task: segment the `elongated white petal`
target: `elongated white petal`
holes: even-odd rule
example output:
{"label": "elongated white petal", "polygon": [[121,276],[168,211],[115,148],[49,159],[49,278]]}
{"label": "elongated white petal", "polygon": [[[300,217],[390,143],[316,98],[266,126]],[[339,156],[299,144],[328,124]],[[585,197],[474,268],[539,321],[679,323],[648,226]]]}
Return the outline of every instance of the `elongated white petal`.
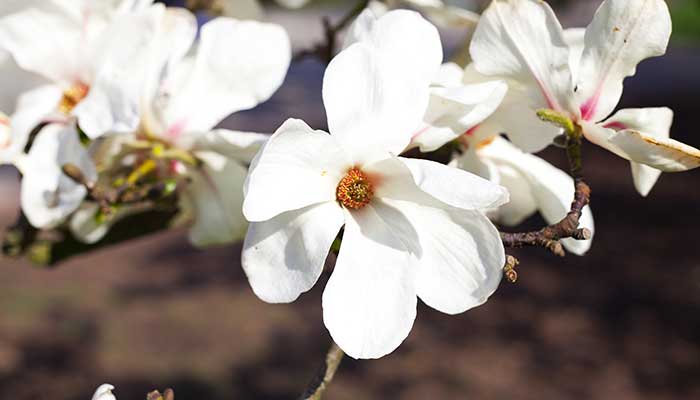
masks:
{"label": "elongated white petal", "polygon": [[336,186],[353,164],[333,137],[325,132],[313,130],[301,120],[290,119],[284,123],[265,145],[253,161],[244,187],[245,199],[243,206],[243,213],[250,222],[264,221],[284,212],[298,209],[314,204],[336,200]]}
{"label": "elongated white petal", "polygon": [[10,127],[11,127],[9,139],[4,146],[0,146],[0,163],[10,163],[17,156],[25,150],[31,131],[35,128],[48,116],[55,111],[62,96],[62,91],[58,86],[52,85],[44,85],[27,92],[20,96],[17,102],[17,109],[10,119]]}
{"label": "elongated white petal", "polygon": [[379,358],[395,350],[408,335],[415,319],[417,301],[415,287],[416,262],[403,245],[392,233],[371,205],[347,215],[343,241],[336,265],[323,294],[323,312],[324,322],[334,340],[346,354],[357,359]]}
{"label": "elongated white petal", "polygon": [[[508,202],[509,198],[507,190],[502,187],[471,173],[427,160],[397,158],[410,172],[414,184],[424,192],[443,203],[453,207],[470,210],[487,209],[497,207]],[[377,190],[377,196],[401,199],[399,193],[392,193],[388,190],[381,191]]]}
{"label": "elongated white petal", "polygon": [[7,51],[0,49],[0,87],[4,88],[0,94],[0,110],[8,115],[15,113],[17,104],[17,99],[23,94],[47,83],[46,79],[33,73],[20,68],[12,57]]}
{"label": "elongated white petal", "polygon": [[225,129],[218,129],[202,134],[185,135],[177,142],[181,147],[190,149],[194,151],[206,151],[215,152],[234,160],[244,163],[249,164],[271,135],[251,132],[233,131]]}
{"label": "elongated white petal", "polygon": [[[566,216],[574,199],[574,181],[569,175],[540,158],[533,155],[523,153],[508,142],[499,138],[489,145],[480,150],[480,155],[489,159],[499,165],[502,181],[508,168],[520,174],[520,179],[526,181],[529,188],[512,187],[511,195],[515,191],[529,191],[539,211],[548,224],[553,224],[558,222]],[[567,239],[562,242],[568,250],[578,255],[582,255],[589,250],[592,240],[580,241],[572,239]],[[585,207],[580,222],[580,227],[594,231],[594,221],[589,207]],[[502,183],[507,186],[507,178]]]}
{"label": "elongated white petal", "polygon": [[508,89],[506,83],[502,81],[492,81],[479,84],[471,84],[449,88],[436,87],[432,88],[430,102],[424,120],[424,126],[412,139],[411,145],[418,145],[423,152],[433,151],[464,134],[488,118],[500,105]]}
{"label": "elongated white petal", "polygon": [[657,137],[637,131],[631,130],[622,130],[612,134],[609,140],[611,143],[621,150],[628,160],[647,165],[665,172],[680,172],[700,167],[700,150],[669,138]]}
{"label": "elongated white petal", "polygon": [[564,38],[563,30],[553,11],[546,2],[537,0],[495,0],[483,14],[472,40],[470,51],[476,69],[484,75],[508,77],[515,80],[526,86],[531,88],[531,105],[534,109],[541,108],[548,108],[560,111],[575,111],[571,99],[573,90],[569,62],[569,48]]}
{"label": "elongated white petal", "polygon": [[585,45],[585,36],[586,28],[570,28],[564,30],[564,38],[570,49],[569,58],[569,62],[572,74],[573,82],[576,82],[578,78],[578,72]]}
{"label": "elongated white petal", "polygon": [[203,161],[203,165],[197,170],[192,173],[192,181],[188,186],[185,192],[194,208],[194,220],[189,232],[190,242],[199,247],[228,244],[243,238],[248,225],[241,211],[243,200],[243,184],[248,170],[234,159],[230,159],[220,154],[211,152],[197,152],[197,158]]}
{"label": "elongated white petal", "polygon": [[88,96],[76,106],[72,113],[78,117],[80,127],[89,137],[94,139],[106,133],[129,133],[138,127],[140,120],[140,104],[143,88],[149,75],[149,64],[153,41],[157,33],[157,27],[164,14],[164,7],[153,7],[146,12],[119,16],[101,34],[95,45],[96,50],[92,55],[92,59],[97,68]]}
{"label": "elongated white petal", "polygon": [[92,400],[116,400],[116,398],[112,392],[115,389],[113,385],[108,384],[104,384],[99,386],[92,396]]}
{"label": "elongated white petal", "polygon": [[165,119],[170,138],[177,137],[179,133],[186,131],[207,132],[227,116],[234,112],[251,108],[266,100],[277,90],[284,80],[291,58],[290,42],[286,32],[281,26],[253,21],[241,21],[225,18],[218,18],[204,25],[201,31],[201,37],[196,59],[190,70],[188,66],[182,66],[190,72],[182,87],[172,87],[172,100],[165,111]]}
{"label": "elongated white petal", "polygon": [[311,289],[321,274],[326,258],[331,246],[344,222],[343,212],[336,202],[327,202],[283,213],[267,221],[251,223],[243,247],[242,264],[253,290],[262,300],[272,303],[285,303],[294,301],[301,294]]}
{"label": "elongated white petal", "polygon": [[586,31],[585,40],[585,48],[579,69],[576,95],[581,108],[581,115],[583,119],[595,122],[602,120],[612,112],[622,95],[624,78],[635,74],[637,64],[647,58],[663,55],[666,51],[671,32],[671,17],[665,1],[661,0],[607,0],[602,3]]}
{"label": "elongated white petal", "polygon": [[82,21],[74,16],[67,14],[65,9],[52,2],[36,3],[20,11],[4,17],[0,21],[0,47],[10,52],[21,68],[37,73],[54,82],[70,84],[79,76],[78,72],[80,68],[79,46],[83,37],[82,26]]}
{"label": "elongated white petal", "polygon": [[45,128],[39,133],[29,154],[18,167],[23,174],[21,190],[21,206],[28,219],[34,227],[47,229],[52,228],[63,222],[74,211],[79,207],[87,192],[85,188],[64,175],[61,168],[65,163],[71,163],[78,167],[89,180],[94,180],[96,176],[95,168],[87,153],[79,141],[78,134],[74,126],[65,126],[58,124],[53,124]]}
{"label": "elongated white petal", "polygon": [[[502,163],[498,163],[496,167],[498,171],[500,182],[499,184],[508,189],[510,197],[510,201],[500,207],[493,213],[495,221],[506,226],[517,226],[538,211],[538,205],[536,200],[533,195],[531,185],[528,179],[519,170],[514,168],[510,165]],[[482,157],[489,161],[489,157]]]}
{"label": "elongated white petal", "polygon": [[330,131],[352,155],[355,161],[362,164],[387,157],[389,153],[398,154],[406,148],[413,133],[417,130],[428,103],[429,84],[439,69],[442,57],[441,46],[437,30],[417,13],[403,10],[388,13],[372,23],[370,31],[363,40],[354,44],[336,56],[329,65],[324,78],[323,95]]}
{"label": "elongated white petal", "polygon": [[309,0],[276,0],[276,2],[280,5],[284,7],[293,9],[300,8],[307,4]]}
{"label": "elongated white petal", "polygon": [[420,299],[430,306],[444,313],[453,314],[460,313],[484,303],[497,288],[503,274],[503,267],[505,263],[505,252],[497,229],[482,212],[453,209],[446,210],[423,206],[403,201],[385,201],[393,206],[417,227],[418,245],[421,249],[415,282],[417,293]]}
{"label": "elongated white petal", "polygon": [[[667,138],[670,136],[670,131],[673,120],[673,111],[665,107],[659,108],[624,109],[617,112],[602,124],[615,130],[630,129],[641,131],[656,137]],[[635,187],[642,196],[647,196],[661,175],[661,171],[643,164],[641,164],[631,161],[631,168],[632,174],[634,181]]]}

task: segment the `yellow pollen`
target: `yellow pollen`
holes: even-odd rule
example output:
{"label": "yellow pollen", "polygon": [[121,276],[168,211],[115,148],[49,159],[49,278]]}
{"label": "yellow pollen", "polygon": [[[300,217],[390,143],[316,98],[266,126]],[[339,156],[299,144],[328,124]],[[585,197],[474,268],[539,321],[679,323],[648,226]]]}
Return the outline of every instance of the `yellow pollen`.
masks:
{"label": "yellow pollen", "polygon": [[63,96],[59,103],[58,107],[59,111],[65,114],[69,114],[89,93],[89,86],[85,84],[81,83],[77,83],[66,91],[64,91]]}
{"label": "yellow pollen", "polygon": [[481,149],[488,146],[494,142],[496,138],[496,136],[491,137],[481,142],[477,145],[477,149]]}
{"label": "yellow pollen", "polygon": [[351,168],[341,180],[337,186],[336,195],[337,201],[341,203],[344,207],[357,210],[362,208],[368,204],[372,199],[374,195],[373,186],[368,177],[363,172],[356,168]]}

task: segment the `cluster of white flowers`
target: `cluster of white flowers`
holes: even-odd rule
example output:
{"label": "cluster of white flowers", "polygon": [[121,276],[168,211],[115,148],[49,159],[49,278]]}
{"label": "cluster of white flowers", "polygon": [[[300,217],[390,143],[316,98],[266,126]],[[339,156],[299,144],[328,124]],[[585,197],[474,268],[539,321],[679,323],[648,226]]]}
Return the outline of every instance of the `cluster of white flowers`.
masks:
{"label": "cluster of white flowers", "polygon": [[[281,86],[291,59],[290,41],[282,26],[221,16],[199,27],[191,12],[146,0],[98,1],[54,0],[30,2],[0,10],[0,43],[4,77],[16,77],[4,94],[17,100],[3,102],[0,118],[0,162],[14,164],[22,174],[21,207],[31,224],[40,229],[69,226],[76,238],[92,244],[100,240],[119,217],[143,211],[143,202],[116,201],[108,211],[90,189],[101,185],[129,193],[155,183],[173,183],[177,205],[190,225],[190,238],[195,245],[224,244],[246,237],[241,260],[254,292],[267,303],[291,302],[316,285],[333,244],[342,240],[336,264],[323,294],[323,319],[332,337],[345,352],[354,358],[377,358],[392,352],[408,336],[416,316],[417,299],[444,313],[458,314],[484,303],[499,287],[506,256],[495,222],[514,226],[538,210],[550,224],[564,218],[574,197],[572,177],[532,154],[550,145],[564,130],[537,117],[544,108],[564,119],[589,140],[630,161],[636,189],[645,196],[663,171],[683,171],[700,166],[700,151],[669,138],[672,112],[666,108],[620,110],[611,116],[621,96],[624,81],[643,59],[664,54],[672,28],[669,12],[664,0],[605,0],[587,29],[563,30],[550,7],[539,0],[494,0],[482,16],[445,6],[441,1],[391,1],[368,7],[348,30],[343,50],[328,65],[322,86],[329,134],[292,118],[271,135],[214,129],[228,114],[257,106]],[[438,23],[477,26],[469,48],[473,62],[465,68],[444,61],[438,30],[417,12],[391,9],[407,4],[425,12]],[[400,156],[412,148],[428,153],[450,143],[457,151],[450,165]],[[575,254],[584,254],[592,243],[567,239],[564,245]],[[592,212],[585,207],[580,224],[593,230]],[[110,385],[104,385],[94,398],[113,399]],[[67,176],[67,166],[81,177]]]}

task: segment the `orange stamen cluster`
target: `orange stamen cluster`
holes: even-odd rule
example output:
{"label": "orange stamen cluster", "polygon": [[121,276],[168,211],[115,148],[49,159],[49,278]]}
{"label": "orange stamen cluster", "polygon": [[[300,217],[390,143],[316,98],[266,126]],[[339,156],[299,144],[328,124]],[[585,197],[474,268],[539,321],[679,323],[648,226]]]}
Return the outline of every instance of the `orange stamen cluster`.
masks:
{"label": "orange stamen cluster", "polygon": [[58,107],[59,111],[65,114],[69,114],[89,93],[89,86],[83,83],[78,83],[73,86],[64,92],[61,100]]}
{"label": "orange stamen cluster", "polygon": [[356,168],[351,168],[341,180],[337,186],[336,195],[337,201],[341,203],[344,207],[357,210],[362,208],[368,204],[372,199],[374,195],[373,186],[368,177],[363,172]]}

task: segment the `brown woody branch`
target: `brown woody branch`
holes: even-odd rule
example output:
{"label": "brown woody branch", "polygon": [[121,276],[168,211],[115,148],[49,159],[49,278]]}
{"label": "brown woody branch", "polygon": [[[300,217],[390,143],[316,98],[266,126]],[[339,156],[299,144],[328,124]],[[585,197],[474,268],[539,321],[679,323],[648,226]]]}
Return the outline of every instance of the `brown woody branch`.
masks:
{"label": "brown woody branch", "polygon": [[320,400],[328,386],[331,382],[341,362],[344,355],[343,352],[336,343],[332,343],[330,348],[323,363],[310,383],[305,391],[300,398],[300,400]]}
{"label": "brown woody branch", "polygon": [[299,61],[307,57],[315,57],[329,64],[335,54],[337,43],[337,36],[369,5],[369,0],[362,0],[357,3],[355,7],[351,10],[335,25],[331,23],[329,17],[323,17],[322,22],[324,30],[324,40],[311,48],[302,50],[298,52],[294,55],[294,61]]}

